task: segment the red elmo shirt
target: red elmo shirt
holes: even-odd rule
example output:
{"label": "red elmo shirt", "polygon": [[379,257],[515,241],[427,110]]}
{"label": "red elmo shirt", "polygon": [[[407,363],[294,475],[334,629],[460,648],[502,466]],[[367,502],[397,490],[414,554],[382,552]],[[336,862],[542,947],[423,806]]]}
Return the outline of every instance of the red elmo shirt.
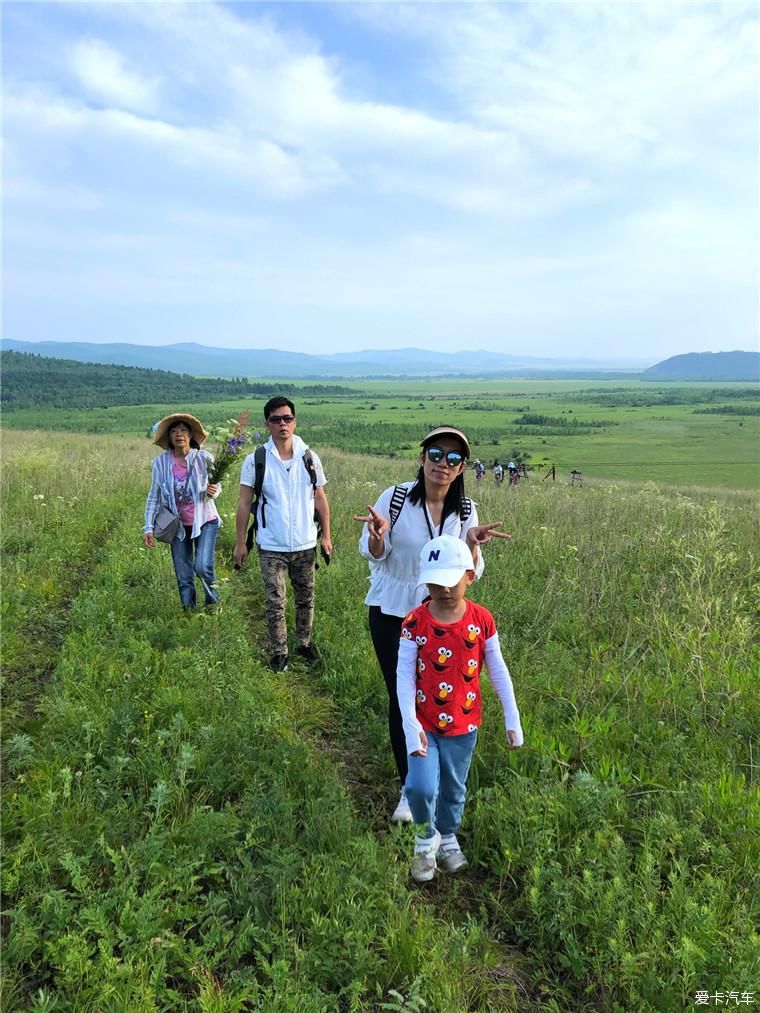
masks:
{"label": "red elmo shirt", "polygon": [[431,616],[426,602],[407,615],[402,624],[401,637],[417,643],[416,714],[424,729],[439,734],[457,735],[471,732],[480,726],[482,709],[479,679],[487,640],[496,633],[495,619],[486,608],[467,600],[465,613],[461,620],[452,624],[442,624]]}

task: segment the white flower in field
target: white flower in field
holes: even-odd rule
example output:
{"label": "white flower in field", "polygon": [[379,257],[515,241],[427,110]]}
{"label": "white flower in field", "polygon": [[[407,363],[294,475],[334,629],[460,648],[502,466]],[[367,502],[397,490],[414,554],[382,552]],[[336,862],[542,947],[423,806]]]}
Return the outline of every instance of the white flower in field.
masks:
{"label": "white flower in field", "polygon": [[36,494],[33,496],[33,500],[37,501],[41,501],[45,499],[44,494]]}

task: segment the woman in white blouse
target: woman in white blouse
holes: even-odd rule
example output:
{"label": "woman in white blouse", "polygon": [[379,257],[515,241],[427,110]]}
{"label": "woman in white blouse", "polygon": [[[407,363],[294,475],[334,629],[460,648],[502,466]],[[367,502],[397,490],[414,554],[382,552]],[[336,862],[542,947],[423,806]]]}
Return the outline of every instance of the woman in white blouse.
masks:
{"label": "woman in white blouse", "polygon": [[429,540],[441,534],[449,534],[464,540],[472,552],[476,576],[483,572],[483,560],[479,548],[493,537],[510,537],[496,530],[500,524],[479,525],[475,505],[465,496],[463,474],[470,451],[469,441],[463,431],[450,426],[441,426],[430,431],[421,442],[420,466],[416,479],[385,490],[366,516],[355,516],[364,526],[359,545],[361,554],[368,559],[370,568],[370,588],[365,601],[369,608],[369,627],[376,655],[385,680],[389,701],[389,734],[401,785],[400,800],[391,818],[395,822],[411,822],[412,818],[404,788],[407,772],[406,745],[396,691],[396,670],[402,621],[406,615],[422,601],[426,593],[424,586],[418,587],[420,550]]}

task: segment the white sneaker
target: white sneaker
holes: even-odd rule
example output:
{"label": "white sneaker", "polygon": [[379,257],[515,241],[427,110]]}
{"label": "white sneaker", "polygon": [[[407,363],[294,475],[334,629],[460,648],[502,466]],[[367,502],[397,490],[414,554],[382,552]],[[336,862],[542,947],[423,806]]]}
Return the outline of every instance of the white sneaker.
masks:
{"label": "white sneaker", "polygon": [[427,882],[433,879],[436,871],[436,855],[440,845],[441,837],[437,830],[433,837],[427,839],[415,838],[416,843],[411,872],[412,878],[417,882]]}
{"label": "white sneaker", "polygon": [[400,794],[399,801],[391,817],[391,822],[398,823],[411,823],[413,818],[409,804],[403,787]]}
{"label": "white sneaker", "polygon": [[461,850],[458,842],[456,836],[452,834],[447,836],[441,843],[438,853],[441,867],[446,871],[452,873],[456,872],[468,865],[468,860]]}

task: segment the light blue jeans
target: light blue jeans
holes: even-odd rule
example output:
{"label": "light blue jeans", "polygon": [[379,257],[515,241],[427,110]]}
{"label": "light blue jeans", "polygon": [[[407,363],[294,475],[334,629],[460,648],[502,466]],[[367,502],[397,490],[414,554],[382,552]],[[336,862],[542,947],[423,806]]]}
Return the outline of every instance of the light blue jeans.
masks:
{"label": "light blue jeans", "polygon": [[405,791],[415,823],[427,826],[423,837],[432,837],[437,829],[443,835],[455,833],[460,825],[466,797],[466,787],[469,770],[477,739],[477,731],[451,737],[426,731],[428,748],[426,757],[409,756]]}
{"label": "light blue jeans", "polygon": [[186,526],[184,540],[174,539],[170,547],[181,601],[185,610],[194,608],[196,604],[195,576],[200,579],[205,595],[205,605],[209,606],[218,603],[219,597],[214,586],[216,582],[214,566],[214,554],[219,522],[215,519],[202,524],[197,539],[190,539],[190,528]]}

